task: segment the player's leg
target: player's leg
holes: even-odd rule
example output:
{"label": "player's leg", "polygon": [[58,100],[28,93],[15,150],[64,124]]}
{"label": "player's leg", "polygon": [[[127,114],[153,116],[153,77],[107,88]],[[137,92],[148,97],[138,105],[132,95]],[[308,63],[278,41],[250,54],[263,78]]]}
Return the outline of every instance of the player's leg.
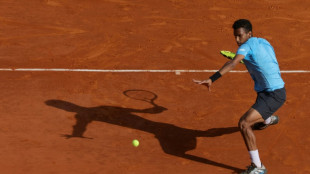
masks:
{"label": "player's leg", "polygon": [[[256,139],[252,129],[252,125],[260,123],[267,124],[271,124],[272,119],[271,115],[275,112],[282,106],[286,99],[286,95],[285,88],[281,88],[283,89],[276,90],[272,92],[267,92],[263,91],[258,93],[255,104],[242,116],[239,122],[239,126],[246,145],[249,151],[252,161],[251,166],[242,174],[254,174],[255,172],[263,174],[267,172],[266,168],[262,164],[260,160],[256,143]],[[279,120],[273,120],[274,122]]]}
{"label": "player's leg", "polygon": [[272,115],[263,122],[260,122],[255,124],[252,126],[253,130],[262,130],[268,127],[268,126],[277,124],[279,121],[279,117],[275,115]]}
{"label": "player's leg", "polygon": [[252,107],[256,109],[262,116],[264,119],[264,121],[256,124],[252,126],[254,130],[261,130],[267,128],[268,126],[277,124],[279,121],[279,117],[273,114],[283,105],[286,100],[286,92],[285,88],[281,88],[283,89],[279,89],[272,92],[264,92],[258,93],[257,99],[255,104]]}
{"label": "player's leg", "polygon": [[260,113],[254,109],[252,108],[251,108],[241,117],[239,123],[239,127],[245,143],[250,155],[252,162],[248,169],[241,174],[251,174],[257,172],[259,172],[263,174],[268,171],[266,169],[262,164],[259,156],[258,149],[256,143],[256,138],[252,129],[252,126],[256,123],[263,122],[264,120]]}
{"label": "player's leg", "polygon": [[252,125],[256,124],[254,123],[264,122],[264,120],[260,114],[259,112],[252,108],[250,108],[240,119],[239,123],[239,127],[242,135],[246,144],[247,148],[249,151],[253,150],[257,150],[256,141],[256,139],[252,129]]}

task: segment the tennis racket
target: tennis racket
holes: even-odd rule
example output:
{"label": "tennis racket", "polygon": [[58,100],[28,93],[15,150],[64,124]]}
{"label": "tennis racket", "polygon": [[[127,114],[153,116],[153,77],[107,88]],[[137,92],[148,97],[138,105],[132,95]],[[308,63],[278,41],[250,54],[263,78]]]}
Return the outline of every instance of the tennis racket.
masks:
{"label": "tennis racket", "polygon": [[150,91],[138,89],[133,89],[131,90],[127,90],[123,92],[124,95],[132,99],[143,101],[150,103],[150,104],[158,106],[154,103],[154,100],[156,100],[158,96],[154,93]]}
{"label": "tennis racket", "polygon": [[[230,51],[227,51],[223,50],[219,52],[225,57],[232,60],[233,59],[235,59],[233,58],[237,55],[236,54]],[[241,60],[240,63],[244,64],[243,60]]]}

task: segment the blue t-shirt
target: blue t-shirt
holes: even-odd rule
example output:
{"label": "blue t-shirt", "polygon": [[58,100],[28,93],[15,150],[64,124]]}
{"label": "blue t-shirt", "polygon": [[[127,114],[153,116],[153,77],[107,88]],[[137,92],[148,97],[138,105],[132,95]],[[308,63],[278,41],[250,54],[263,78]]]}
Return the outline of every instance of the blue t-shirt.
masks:
{"label": "blue t-shirt", "polygon": [[284,82],[281,77],[279,66],[276,58],[275,53],[273,48],[268,41],[262,38],[252,37],[239,47],[236,54],[240,54],[246,56],[243,60],[255,84],[255,91],[259,92],[264,91],[273,91],[284,87]]}

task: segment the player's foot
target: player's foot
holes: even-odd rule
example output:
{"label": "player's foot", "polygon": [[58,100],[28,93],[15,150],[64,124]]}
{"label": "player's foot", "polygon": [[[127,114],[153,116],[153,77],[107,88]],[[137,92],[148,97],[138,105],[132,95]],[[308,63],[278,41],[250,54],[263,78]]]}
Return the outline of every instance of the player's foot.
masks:
{"label": "player's foot", "polygon": [[271,125],[277,124],[279,121],[279,117],[274,115],[273,115],[269,118],[271,118],[271,120],[269,124],[266,124],[262,122],[254,124],[253,129],[256,130],[262,130],[266,128]]}
{"label": "player's foot", "polygon": [[267,174],[267,170],[263,164],[262,163],[261,167],[258,167],[253,163],[252,162],[250,166],[248,166],[247,170],[246,170],[243,172],[239,174]]}

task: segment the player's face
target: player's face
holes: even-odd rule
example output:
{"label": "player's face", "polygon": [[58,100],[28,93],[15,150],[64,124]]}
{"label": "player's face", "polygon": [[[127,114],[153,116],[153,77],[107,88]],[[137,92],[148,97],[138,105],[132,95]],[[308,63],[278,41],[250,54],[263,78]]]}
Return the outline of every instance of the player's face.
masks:
{"label": "player's face", "polygon": [[251,31],[247,32],[246,31],[244,28],[239,28],[235,30],[234,29],[234,34],[236,42],[237,42],[238,46],[240,46],[244,43],[252,36],[252,32]]}

